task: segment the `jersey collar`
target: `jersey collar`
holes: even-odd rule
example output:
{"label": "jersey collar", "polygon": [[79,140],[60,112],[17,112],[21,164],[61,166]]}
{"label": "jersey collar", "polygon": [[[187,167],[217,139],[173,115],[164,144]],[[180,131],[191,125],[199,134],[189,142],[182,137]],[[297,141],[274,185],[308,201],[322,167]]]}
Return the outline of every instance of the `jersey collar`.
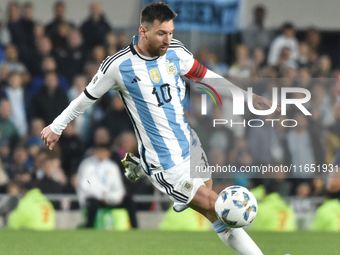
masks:
{"label": "jersey collar", "polygon": [[151,61],[156,60],[160,57],[159,56],[155,57],[150,57],[144,56],[139,53],[138,52],[136,48],[136,46],[139,40],[139,36],[138,35],[134,35],[136,36],[133,36],[132,41],[130,45],[131,53],[132,51],[133,55],[136,55],[143,60],[147,61]]}

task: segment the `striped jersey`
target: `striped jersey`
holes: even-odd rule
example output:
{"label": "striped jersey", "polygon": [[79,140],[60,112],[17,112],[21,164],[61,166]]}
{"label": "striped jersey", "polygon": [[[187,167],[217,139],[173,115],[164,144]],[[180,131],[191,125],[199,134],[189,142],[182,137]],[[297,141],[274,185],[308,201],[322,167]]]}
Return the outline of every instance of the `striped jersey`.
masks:
{"label": "striped jersey", "polygon": [[[102,63],[97,73],[87,87],[84,94],[91,99],[96,99],[100,97],[110,89],[117,90],[133,123],[137,139],[143,168],[150,174],[157,171],[169,169],[182,162],[190,157],[190,142],[191,130],[184,114],[183,100],[185,96],[185,83],[181,76],[185,75],[190,71],[193,66],[195,61],[192,54],[186,49],[180,41],[172,39],[171,43],[165,54],[159,57],[151,58],[140,55],[135,48],[139,37],[135,35],[131,44],[114,55],[106,58]],[[198,68],[195,73],[204,72]]]}

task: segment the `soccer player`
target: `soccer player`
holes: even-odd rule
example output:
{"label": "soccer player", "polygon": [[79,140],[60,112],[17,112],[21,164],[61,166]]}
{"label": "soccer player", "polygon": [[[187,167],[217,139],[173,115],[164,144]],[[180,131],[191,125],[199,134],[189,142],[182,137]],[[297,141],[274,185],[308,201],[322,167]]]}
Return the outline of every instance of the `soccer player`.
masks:
{"label": "soccer player", "polygon": [[[224,225],[217,219],[214,209],[214,204],[218,195],[212,191],[212,179],[190,178],[190,158],[198,162],[206,160],[195,132],[191,129],[185,116],[182,101],[185,95],[185,85],[181,76],[203,81],[213,78],[223,79],[199,63],[198,63],[180,41],[173,39],[174,24],[173,19],[177,16],[165,3],[157,2],[148,5],[142,10],[139,31],[139,35],[134,37],[131,44],[114,55],[106,58],[102,63],[97,73],[81,95],[72,102],[49,126],[45,127],[41,133],[42,138],[47,146],[52,149],[68,123],[81,114],[106,92],[111,89],[117,90],[131,118],[138,142],[142,169],[156,188],[165,193],[182,209],[187,205],[202,214],[211,222],[222,241],[229,246],[239,254],[263,254],[243,229],[231,229]],[[271,108],[271,101],[253,94],[253,106],[259,109],[263,109],[261,103]],[[191,135],[196,142],[195,152],[190,152],[190,141]],[[224,79],[225,86],[235,86]],[[231,97],[230,92],[224,92],[227,96]]]}

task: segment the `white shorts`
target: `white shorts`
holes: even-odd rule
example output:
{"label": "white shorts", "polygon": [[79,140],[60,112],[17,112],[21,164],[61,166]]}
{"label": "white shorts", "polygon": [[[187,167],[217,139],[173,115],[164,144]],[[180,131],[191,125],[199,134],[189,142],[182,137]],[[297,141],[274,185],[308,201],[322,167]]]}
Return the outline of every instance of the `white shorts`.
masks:
{"label": "white shorts", "polygon": [[[152,184],[159,190],[163,193],[168,195],[173,202],[183,204],[188,204],[192,200],[200,186],[205,184],[204,182],[212,178],[206,176],[203,178],[193,178],[190,173],[190,159],[188,159],[183,162],[169,169],[158,172],[149,176],[148,177]],[[199,164],[206,165],[206,159],[202,159],[201,156],[195,158],[200,161]],[[203,150],[200,146],[200,155],[205,152]]]}

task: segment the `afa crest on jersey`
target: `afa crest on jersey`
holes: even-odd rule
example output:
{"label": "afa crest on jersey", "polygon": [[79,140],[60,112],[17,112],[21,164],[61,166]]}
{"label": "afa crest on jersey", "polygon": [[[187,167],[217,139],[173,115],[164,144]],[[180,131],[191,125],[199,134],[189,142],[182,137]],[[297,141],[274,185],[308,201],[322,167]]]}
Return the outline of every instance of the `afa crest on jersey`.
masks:
{"label": "afa crest on jersey", "polygon": [[149,71],[150,77],[152,80],[153,81],[156,83],[158,83],[160,80],[160,76],[159,72],[157,68],[153,68],[155,69],[152,69]]}
{"label": "afa crest on jersey", "polygon": [[177,74],[177,69],[175,63],[171,62],[169,62],[166,66],[166,70],[169,75],[174,76]]}

